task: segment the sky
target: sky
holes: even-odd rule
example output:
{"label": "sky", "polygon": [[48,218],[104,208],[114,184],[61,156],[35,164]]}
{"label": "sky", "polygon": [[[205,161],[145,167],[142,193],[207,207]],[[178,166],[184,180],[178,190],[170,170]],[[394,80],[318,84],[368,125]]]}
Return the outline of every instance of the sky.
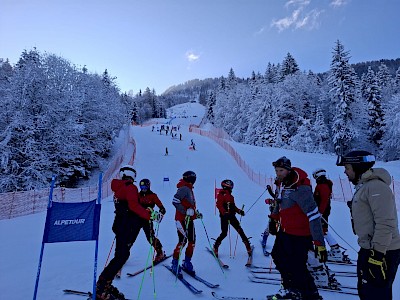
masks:
{"label": "sky", "polygon": [[[280,286],[251,283],[247,277],[252,275],[245,266],[246,260],[246,249],[239,238],[234,258],[229,254],[234,252],[236,233],[231,230],[231,240],[228,236],[222,243],[219,249],[219,256],[230,268],[223,273],[212,256],[205,251],[205,247],[209,245],[208,238],[216,238],[220,231],[219,217],[215,215],[214,198],[214,183],[230,177],[234,183],[233,195],[237,206],[245,205],[246,214],[241,221],[242,227],[255,246],[253,264],[260,266],[270,266],[271,260],[263,255],[259,240],[267,224],[268,207],[263,200],[268,197],[264,192],[264,188],[252,182],[238,166],[228,153],[209,138],[188,132],[188,123],[199,124],[205,108],[195,103],[187,103],[174,108],[174,114],[182,116],[173,120],[173,125],[182,125],[180,131],[183,137],[183,142],[152,130],[151,126],[131,127],[131,136],[135,139],[137,147],[134,166],[138,174],[138,179],[149,178],[152,183],[151,188],[159,197],[168,211],[161,223],[158,236],[166,253],[171,253],[177,242],[172,199],[176,189],[176,184],[185,170],[194,170],[197,175],[194,191],[198,209],[204,214],[203,224],[199,219],[195,222],[197,241],[192,261],[198,275],[213,283],[219,283],[220,287],[215,290],[218,294],[251,297],[257,300],[265,299],[265,295],[276,293]],[[0,287],[2,298],[19,300],[32,298],[35,283],[46,213],[46,212],[0,221],[0,239],[2,243],[0,250]],[[70,295],[63,296],[63,289],[91,290],[93,274],[94,242],[77,242],[73,243],[45,244],[37,299],[46,300],[60,299],[71,300],[84,299],[80,296]],[[184,277],[198,288],[203,290],[202,295],[194,295],[179,282],[174,282],[174,276],[160,264],[153,271],[155,287],[149,273],[131,278],[126,277],[124,273],[137,271],[145,266],[149,249],[149,245],[141,231],[131,250],[131,255],[123,269],[121,279],[114,281],[114,285],[130,299],[138,299],[139,288],[143,279],[143,288],[139,297],[144,300],[155,299],[161,300],[178,299],[194,300],[203,299],[211,299],[211,289],[190,278]],[[333,157],[269,148],[266,156],[265,148],[255,147],[236,147],[240,144],[232,143],[249,165],[267,168],[273,173],[271,162],[284,154],[292,159],[292,163],[307,169],[315,166],[317,162],[332,162],[326,166],[328,174],[335,176],[344,168],[335,166]],[[357,238],[352,234],[349,211],[345,203],[333,200],[330,224],[336,231],[331,233],[346,250],[351,259],[356,259]],[[111,196],[102,200],[99,241],[98,276],[103,269],[114,238],[111,228],[114,217],[114,205]],[[328,292],[320,292],[325,300],[350,300],[359,298]],[[394,293],[393,300],[400,300],[400,277],[398,273],[393,289]],[[335,277],[341,284],[355,286],[355,278]],[[355,266],[341,266],[329,264],[331,270],[355,270]],[[133,154],[128,151],[121,165],[125,165]],[[196,144],[196,152],[189,149],[191,138]],[[271,235],[268,240],[267,247],[272,248],[274,239]],[[169,150],[169,156],[164,156],[166,146]],[[152,296],[155,288],[157,297]],[[165,176],[169,178],[169,182],[164,181]],[[171,258],[165,263],[170,264]]]}
{"label": "sky", "polygon": [[323,72],[329,69],[332,51],[336,40],[340,40],[350,53],[352,63],[384,59],[395,59],[400,57],[400,27],[397,22],[400,4],[398,0],[226,0],[121,0],[117,1],[99,0],[0,0],[0,58],[9,59],[12,64],[16,63],[23,50],[35,47],[40,51],[59,55],[79,67],[86,65],[90,72],[101,73],[107,68],[123,93],[132,90],[133,94],[148,87],[161,95],[168,87],[180,84],[192,79],[202,79],[226,76],[232,67],[237,77],[250,78],[252,71],[264,73],[268,63],[281,63],[289,52],[298,63],[301,70]]}

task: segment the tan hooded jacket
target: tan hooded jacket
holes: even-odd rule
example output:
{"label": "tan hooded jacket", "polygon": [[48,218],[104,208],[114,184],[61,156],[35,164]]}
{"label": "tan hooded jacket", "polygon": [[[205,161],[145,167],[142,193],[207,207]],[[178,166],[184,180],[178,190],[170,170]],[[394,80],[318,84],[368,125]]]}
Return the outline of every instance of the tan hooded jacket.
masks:
{"label": "tan hooded jacket", "polygon": [[354,223],[354,228],[355,232],[358,237],[358,242],[359,246],[365,249],[374,249],[385,254],[387,250],[391,250],[400,249],[400,238],[398,224],[398,217],[394,195],[390,189],[391,177],[389,173],[384,168],[373,168],[362,174],[361,179],[355,187],[356,190],[352,200],[352,215]]}

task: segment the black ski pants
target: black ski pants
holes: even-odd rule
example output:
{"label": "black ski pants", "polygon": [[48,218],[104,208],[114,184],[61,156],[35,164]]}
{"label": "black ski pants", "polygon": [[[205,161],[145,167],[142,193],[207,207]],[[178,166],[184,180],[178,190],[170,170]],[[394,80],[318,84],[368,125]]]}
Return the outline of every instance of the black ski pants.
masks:
{"label": "black ski pants", "polygon": [[143,223],[141,218],[133,213],[121,214],[117,213],[115,218],[112,229],[115,234],[115,250],[114,257],[105,268],[102,272],[100,276],[103,279],[107,281],[112,281],[117,273],[121,269],[128,259],[130,255],[130,250],[138,235],[142,227]]}
{"label": "black ski pants", "polygon": [[277,269],[280,272],[282,280],[282,284],[285,289],[290,289],[299,291],[302,295],[303,299],[313,299],[318,293],[314,280],[307,268],[308,251],[312,242],[311,236],[299,236],[291,235],[281,231],[279,231],[276,236],[275,242],[271,254]]}
{"label": "black ski pants", "polygon": [[359,296],[361,300],[377,300],[375,299],[384,300],[392,300],[392,287],[400,261],[400,249],[387,251],[385,256],[387,267],[386,275],[387,277],[386,283],[382,285],[377,285],[372,281],[368,271],[368,261],[370,250],[365,249],[361,248],[358,253],[357,268],[357,273],[358,281],[357,285]]}
{"label": "black ski pants", "polygon": [[217,247],[220,245],[223,240],[227,236],[228,232],[229,225],[230,225],[237,231],[240,236],[242,240],[246,245],[246,247],[249,246],[249,242],[247,237],[244,232],[239,222],[234,214],[227,214],[229,215],[224,215],[220,216],[221,220],[221,233],[218,238],[217,238],[215,243]]}

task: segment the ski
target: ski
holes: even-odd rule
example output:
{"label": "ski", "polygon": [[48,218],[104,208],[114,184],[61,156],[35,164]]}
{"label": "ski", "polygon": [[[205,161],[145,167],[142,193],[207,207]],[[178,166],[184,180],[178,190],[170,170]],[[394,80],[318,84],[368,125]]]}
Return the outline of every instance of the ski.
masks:
{"label": "ski", "polygon": [[356,263],[355,263],[351,261],[337,261],[327,260],[326,264],[327,263],[330,264],[343,265],[352,266],[356,266]]}
{"label": "ski", "polygon": [[[93,294],[91,293],[93,292],[85,292],[76,290],[66,289],[65,289],[62,291],[66,294],[72,294],[77,295],[84,296],[88,297],[88,300],[90,300],[91,299]],[[129,300],[131,299],[127,299],[125,300]]]}
{"label": "ski", "polygon": [[248,257],[248,259],[245,265],[247,267],[251,267],[253,259],[254,247],[255,246],[251,246],[251,253]]}
{"label": "ski", "polygon": [[[250,272],[256,274],[280,274],[279,271],[273,268],[264,269],[256,268],[249,268],[251,269]],[[340,271],[336,272],[329,269],[329,271],[328,269],[329,274],[334,275],[338,277],[357,277],[357,274],[354,272],[350,272]]]}
{"label": "ski", "polygon": [[193,294],[198,294],[202,293],[202,290],[197,289],[197,288],[190,284],[187,280],[182,277],[184,276],[176,276],[176,275],[173,271],[171,267],[172,266],[165,265],[164,263],[164,265],[171,273],[175,275],[177,279],[181,281]]}
{"label": "ski", "polygon": [[153,265],[150,264],[150,265],[145,268],[144,268],[133,273],[127,273],[128,278],[129,277],[132,277],[137,275],[151,268],[153,267],[151,266],[155,266],[164,261],[172,256],[172,254],[167,256],[166,256],[162,259],[158,261],[153,263]]}
{"label": "ski", "polygon": [[[335,289],[331,288],[324,288],[318,287],[318,290],[331,292],[358,296],[358,292],[351,287],[352,288],[349,288],[339,287]],[[281,280],[279,279],[262,279],[256,278],[252,276],[249,276],[250,281],[254,282],[255,283],[269,284],[272,285],[281,285]]]}
{"label": "ski", "polygon": [[190,276],[200,282],[211,288],[215,288],[219,287],[219,284],[213,284],[200,277],[194,273],[189,271],[182,266],[181,269]]}
{"label": "ski", "polygon": [[214,256],[214,252],[208,247],[206,247],[206,250],[215,258],[216,258],[221,267],[227,269],[229,268],[229,265],[225,264],[220,258]]}
{"label": "ski", "polygon": [[213,297],[219,300],[253,300],[253,298],[246,297],[234,296],[223,296],[219,295],[215,292],[213,291],[212,293]]}

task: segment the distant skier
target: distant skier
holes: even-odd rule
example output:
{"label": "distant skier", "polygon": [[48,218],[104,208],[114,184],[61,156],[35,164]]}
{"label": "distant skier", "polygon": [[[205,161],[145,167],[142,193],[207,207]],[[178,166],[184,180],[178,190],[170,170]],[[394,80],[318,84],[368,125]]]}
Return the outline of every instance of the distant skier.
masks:
{"label": "distant skier", "polygon": [[165,151],[165,156],[168,156],[169,152],[168,153],[168,148],[166,146]]}
{"label": "distant skier", "polygon": [[[166,210],[162,203],[156,194],[150,189],[151,183],[149,179],[142,179],[139,183],[140,188],[139,197],[139,202],[141,206],[147,209],[150,208],[153,210],[156,205],[159,209],[158,219],[155,221],[161,222],[162,219],[166,212]],[[155,255],[154,261],[158,261],[164,258],[165,255],[162,249],[162,245],[159,239],[155,235],[153,223],[152,221],[143,220],[142,228],[145,233],[147,239],[153,246],[156,252],[156,257]]]}
{"label": "distant skier", "polygon": [[319,168],[313,172],[313,176],[316,181],[316,186],[314,192],[314,198],[318,206],[319,211],[322,215],[322,226],[324,234],[324,237],[331,248],[328,252],[328,260],[337,261],[344,261],[348,260],[347,256],[343,254],[338,243],[334,237],[328,232],[328,221],[331,211],[331,199],[333,187],[333,182],[326,177],[326,170]]}
{"label": "distant skier", "polygon": [[222,188],[217,195],[217,202],[216,204],[219,211],[220,220],[221,224],[221,233],[214,243],[213,250],[216,256],[218,256],[218,249],[220,245],[223,240],[227,236],[228,230],[230,224],[237,232],[240,236],[246,248],[248,255],[252,255],[252,249],[249,240],[245,234],[236,216],[236,212],[242,216],[246,215],[244,211],[236,207],[234,199],[232,192],[234,185],[233,181],[229,179],[221,181],[221,186]]}
{"label": "distant skier", "polygon": [[126,165],[121,167],[119,172],[121,179],[113,179],[111,183],[111,188],[114,193],[115,217],[112,229],[115,234],[116,245],[114,257],[104,269],[98,278],[96,289],[96,299],[117,300],[124,300],[125,298],[123,294],[119,292],[117,288],[112,285],[112,281],[122,267],[128,259],[130,255],[130,250],[138,235],[142,226],[142,222],[149,222],[150,219],[158,217],[156,213],[153,214],[150,209],[143,208],[139,203],[139,195],[138,190],[134,183],[136,176],[136,170],[130,165]]}
{"label": "distant skier", "polygon": [[172,271],[179,276],[181,275],[181,267],[178,265],[180,256],[183,251],[184,246],[188,243],[185,253],[185,258],[183,262],[183,267],[190,272],[195,273],[191,260],[194,250],[196,239],[194,221],[197,218],[202,218],[202,214],[196,210],[196,203],[193,191],[193,186],[196,181],[196,174],[192,171],[187,171],[183,173],[182,179],[180,179],[177,185],[177,190],[172,202],[176,209],[175,219],[176,223],[178,238],[178,242],[173,252]]}
{"label": "distant skier", "polygon": [[291,162],[287,157],[282,157],[272,163],[278,179],[276,195],[278,195],[275,200],[277,204],[270,216],[271,220],[271,230],[279,221],[279,229],[276,234],[276,238],[271,254],[276,267],[281,275],[283,288],[274,296],[278,299],[298,299],[317,300],[322,299],[319,294],[313,278],[307,268],[307,260],[309,247],[312,241],[316,247],[316,252],[318,257],[321,262],[325,262],[327,258],[327,254],[325,246],[319,212],[313,197],[310,181],[303,170],[291,166]]}

